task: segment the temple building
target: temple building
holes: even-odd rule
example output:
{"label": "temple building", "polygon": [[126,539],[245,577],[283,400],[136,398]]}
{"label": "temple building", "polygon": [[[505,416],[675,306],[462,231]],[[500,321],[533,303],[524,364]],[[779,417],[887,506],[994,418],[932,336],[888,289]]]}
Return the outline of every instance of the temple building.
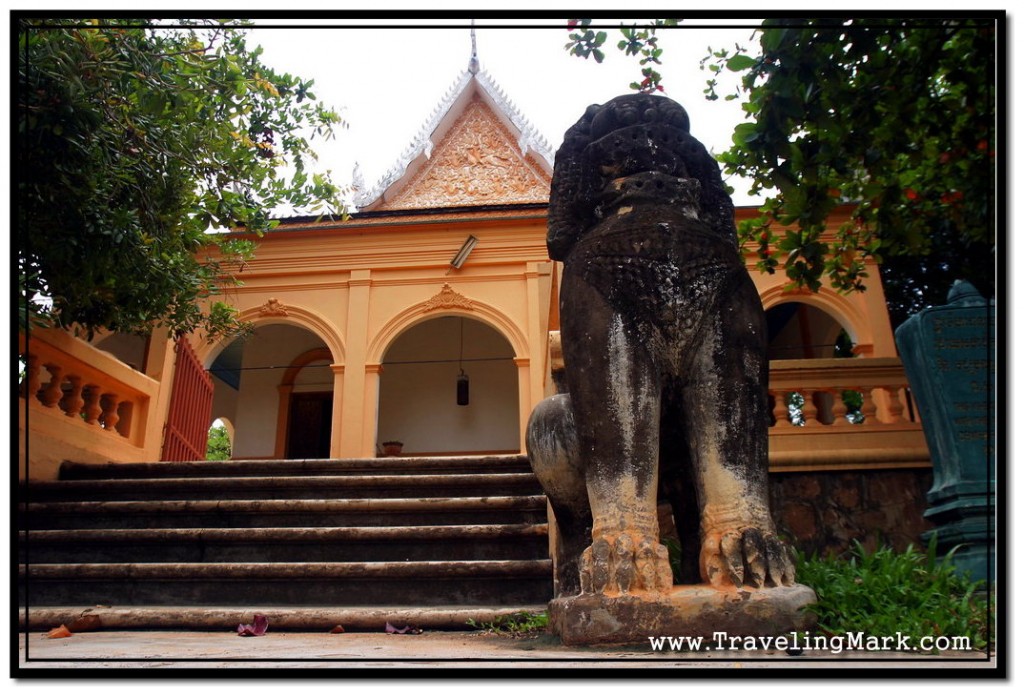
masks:
{"label": "temple building", "polygon": [[[558,317],[559,265],[548,258],[544,237],[554,150],[474,60],[456,82],[382,181],[358,191],[355,212],[346,220],[289,218],[263,237],[226,298],[253,327],[251,335],[210,343],[197,334],[175,343],[156,333],[152,337],[98,336],[91,345],[55,331],[36,331],[22,349],[28,363],[21,412],[22,478],[52,479],[61,462],[138,462],[205,458],[206,431],[217,418],[229,426],[233,460],[374,458],[384,454],[384,443],[401,442],[403,456],[523,454],[526,423],[533,406],[556,389],[551,372],[559,366]],[[864,293],[840,294],[825,286],[817,293],[788,291],[786,276],[758,273],[752,249],[745,256],[769,319],[772,397],[775,423],[770,434],[770,463],[775,474],[808,474],[858,471],[896,477],[921,500],[931,462],[897,354],[877,267],[871,266]],[[780,512],[805,526],[822,522],[806,519],[806,496]],[[757,215],[755,209],[737,208],[737,221]],[[879,515],[899,516],[886,502]]]}

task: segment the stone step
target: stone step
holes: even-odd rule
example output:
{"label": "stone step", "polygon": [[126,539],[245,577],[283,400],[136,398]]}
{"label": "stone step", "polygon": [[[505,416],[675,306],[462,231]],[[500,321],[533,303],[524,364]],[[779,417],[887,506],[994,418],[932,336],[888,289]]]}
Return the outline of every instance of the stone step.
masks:
{"label": "stone step", "polygon": [[31,530],[62,529],[84,529],[215,528],[292,527],[412,526],[474,524],[533,524],[546,522],[546,498],[542,496],[485,496],[479,497],[425,498],[317,499],[101,501],[28,503],[19,507],[19,528]]}
{"label": "stone step", "polygon": [[542,489],[533,473],[443,474],[372,474],[354,473],[349,475],[331,475],[215,477],[133,478],[32,482],[23,488],[23,499],[35,502],[53,501],[206,500],[240,500],[264,498],[285,499],[300,499],[389,498],[542,495]]}
{"label": "stone step", "polygon": [[389,475],[442,473],[450,474],[465,473],[531,473],[526,455],[483,455],[479,456],[434,457],[388,457],[372,459],[264,460],[247,460],[90,464],[66,462],[61,465],[60,478],[64,480],[147,478],[298,476],[312,475],[316,476],[385,473]]}
{"label": "stone step", "polygon": [[20,491],[19,522],[20,600],[30,608],[49,607],[46,622],[73,607],[110,608],[112,625],[203,629],[246,622],[262,607],[275,607],[277,628],[322,630],[323,622],[380,631],[388,610],[441,622],[437,607],[458,607],[484,622],[495,607],[543,607],[552,595],[552,567],[548,552],[546,500],[523,455],[431,458],[412,457],[347,460],[172,462],[105,465],[64,463],[58,482],[31,482]]}
{"label": "stone step", "polygon": [[540,604],[552,596],[552,568],[550,560],[507,560],[499,561],[457,561],[289,563],[132,563],[25,564],[19,565],[19,599],[23,607],[28,597],[31,605],[183,605],[206,606],[277,604],[291,606],[327,605],[338,606],[381,606],[492,605],[500,598],[502,604]]}
{"label": "stone step", "polygon": [[196,606],[137,606],[133,607],[77,606],[32,606],[19,612],[19,630],[42,631],[62,625],[71,627],[84,618],[97,630],[198,630],[223,631],[230,636],[239,624],[252,624],[254,612],[268,617],[269,632],[289,631],[320,632],[327,633],[339,625],[347,632],[384,632],[388,623],[399,629],[411,626],[424,630],[447,631],[470,630],[473,622],[479,625],[499,622],[503,617],[524,613],[539,614],[546,611],[546,603],[512,605],[407,607],[403,606],[364,606],[340,607],[327,605],[300,607],[266,604],[247,606],[200,607]]}
{"label": "stone step", "polygon": [[19,547],[20,562],[45,563],[137,563],[178,562],[182,563],[275,562],[478,560],[522,560],[547,558],[548,549],[547,524],[465,525],[386,527],[321,527],[121,529],[67,529],[22,531]]}

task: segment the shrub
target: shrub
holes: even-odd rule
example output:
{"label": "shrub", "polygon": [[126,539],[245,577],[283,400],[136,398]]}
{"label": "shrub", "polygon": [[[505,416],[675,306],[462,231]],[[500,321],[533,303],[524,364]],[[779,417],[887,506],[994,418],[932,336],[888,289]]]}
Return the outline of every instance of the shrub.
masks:
{"label": "shrub", "polygon": [[817,593],[818,601],[809,608],[818,616],[818,631],[832,635],[863,631],[867,635],[892,636],[898,633],[909,636],[912,643],[924,636],[969,636],[973,649],[983,649],[989,645],[994,627],[994,588],[986,587],[984,581],[972,582],[957,571],[951,562],[954,550],[941,559],[937,557],[934,535],[925,551],[910,546],[902,554],[884,546],[871,553],[856,540],[847,557],[809,558],[797,552],[796,573],[798,581],[811,587]]}

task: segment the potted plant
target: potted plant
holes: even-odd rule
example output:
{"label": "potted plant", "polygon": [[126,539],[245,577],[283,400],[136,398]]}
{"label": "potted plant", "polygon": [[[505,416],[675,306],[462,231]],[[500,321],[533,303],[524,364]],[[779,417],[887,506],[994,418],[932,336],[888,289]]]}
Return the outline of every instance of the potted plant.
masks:
{"label": "potted plant", "polygon": [[404,443],[400,441],[390,440],[382,443],[382,447],[384,456],[392,457],[401,455]]}

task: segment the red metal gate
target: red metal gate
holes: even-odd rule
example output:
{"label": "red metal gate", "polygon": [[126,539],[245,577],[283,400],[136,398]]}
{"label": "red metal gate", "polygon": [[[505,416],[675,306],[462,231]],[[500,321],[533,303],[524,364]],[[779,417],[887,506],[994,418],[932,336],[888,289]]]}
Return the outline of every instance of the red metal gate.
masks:
{"label": "red metal gate", "polygon": [[187,340],[183,337],[178,339],[175,349],[177,353],[171,399],[164,439],[162,461],[205,460],[212,407],[214,388],[212,378],[203,367]]}

